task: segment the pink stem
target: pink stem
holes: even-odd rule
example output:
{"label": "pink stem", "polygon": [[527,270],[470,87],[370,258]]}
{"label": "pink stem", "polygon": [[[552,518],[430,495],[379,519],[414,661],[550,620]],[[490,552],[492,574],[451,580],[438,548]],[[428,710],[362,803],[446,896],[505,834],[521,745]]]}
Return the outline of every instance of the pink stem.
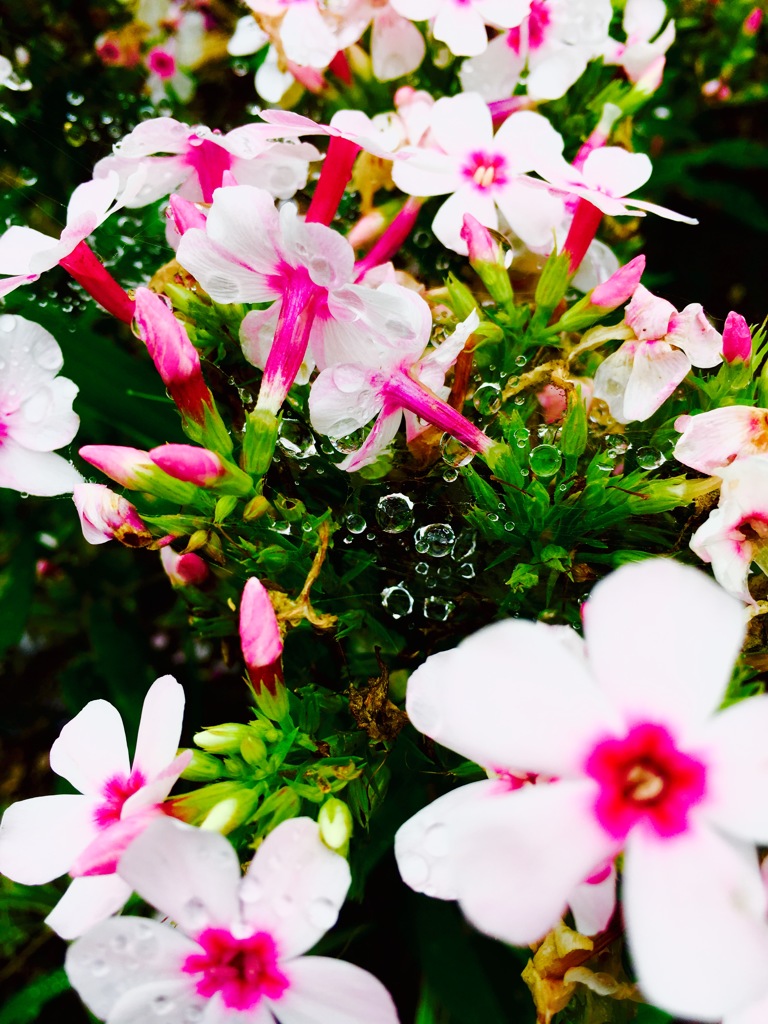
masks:
{"label": "pink stem", "polygon": [[388,226],[366,255],[356,265],[356,280],[359,281],[372,268],[387,262],[398,252],[413,228],[419,212],[423,203],[423,199],[410,196]]}
{"label": "pink stem", "polygon": [[570,254],[570,263],[569,268],[571,275],[578,269],[597,231],[603,215],[601,211],[586,199],[580,198],[577,205],[573,220],[564,245],[564,250]]}
{"label": "pink stem", "polygon": [[450,434],[476,453],[487,453],[493,445],[492,440],[461,414],[408,374],[398,369],[383,386],[384,399],[389,399],[396,405],[413,413],[419,417]]}
{"label": "pink stem", "polygon": [[294,272],[283,295],[273,342],[266,362],[256,408],[277,413],[291,388],[305,358],[318,302],[324,291],[312,282],[305,270],[301,268]]}
{"label": "pink stem", "polygon": [[133,320],[135,304],[128,295],[106,269],[85,241],[80,241],[73,251],[58,262],[107,312],[129,325]]}
{"label": "pink stem", "polygon": [[362,147],[353,142],[338,136],[331,136],[328,150],[315,191],[306,215],[306,222],[315,222],[329,225],[337,210],[347,184],[350,180],[355,159]]}

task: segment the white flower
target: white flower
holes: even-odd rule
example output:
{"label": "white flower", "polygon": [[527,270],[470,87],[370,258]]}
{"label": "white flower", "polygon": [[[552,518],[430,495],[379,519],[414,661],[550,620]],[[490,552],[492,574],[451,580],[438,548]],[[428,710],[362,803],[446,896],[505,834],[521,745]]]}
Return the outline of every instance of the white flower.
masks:
{"label": "white flower", "polygon": [[385,988],[370,973],[340,960],[303,955],[335,922],[351,880],[347,861],[323,845],[316,822],[304,817],[283,822],[262,842],[242,880],[236,852],[220,834],[195,829],[169,818],[154,822],[133,844],[120,861],[120,873],[140,895],[179,925],[176,929],[146,918],[118,917],[102,923],[70,947],[65,965],[70,980],[90,1010],[109,1024],[147,1021],[160,1014],[170,1024],[192,1021],[262,1024],[297,1024],[398,1024],[395,1009]]}
{"label": "white flower", "polygon": [[[595,588],[585,608],[586,658],[567,649],[556,630],[516,619],[494,624],[463,641],[458,648],[432,656],[410,678],[406,706],[412,724],[438,742],[483,765],[546,775],[549,783],[493,793],[494,782],[476,783],[475,808],[463,807],[454,829],[452,808],[434,812],[439,827],[414,843],[399,841],[398,858],[408,881],[420,867],[419,889],[429,892],[433,849],[451,849],[450,867],[455,897],[470,920],[487,933],[520,946],[537,940],[556,924],[576,888],[624,851],[622,902],[632,960],[642,991],[655,1004],[673,1014],[711,1022],[764,994],[768,944],[765,895],[755,845],[768,842],[768,805],[764,798],[768,775],[763,743],[768,725],[768,697],[756,696],[718,713],[745,630],[745,610],[703,574],[665,559],[624,566]],[[438,802],[462,800],[461,789]]]}
{"label": "white flower", "polygon": [[79,427],[79,418],[71,406],[79,389],[72,381],[56,375],[63,365],[62,352],[52,335],[39,325],[17,315],[0,315],[0,486],[40,496],[49,496],[71,492],[82,478],[72,465],[52,450],[71,443]]}

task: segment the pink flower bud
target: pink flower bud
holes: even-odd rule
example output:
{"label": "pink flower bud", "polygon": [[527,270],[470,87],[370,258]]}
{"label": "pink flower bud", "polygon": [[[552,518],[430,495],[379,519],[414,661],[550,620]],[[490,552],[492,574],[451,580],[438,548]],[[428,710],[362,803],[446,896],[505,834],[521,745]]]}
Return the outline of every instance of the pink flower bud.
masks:
{"label": "pink flower bud", "polygon": [[190,445],[178,444],[167,444],[151,450],[148,454],[153,463],[173,478],[205,488],[210,488],[221,493],[237,495],[246,495],[254,489],[252,479],[235,465],[228,462],[215,453],[207,449]]}
{"label": "pink flower bud", "polygon": [[462,239],[466,242],[469,253],[469,261],[473,266],[477,263],[499,263],[499,249],[488,229],[483,225],[471,214],[464,214],[463,225],[460,233]]}
{"label": "pink flower bud", "polygon": [[212,397],[202,377],[199,355],[189,339],[183,326],[163,299],[158,295],[146,288],[141,287],[136,290],[135,320],[138,333],[144,342],[159,374],[181,412],[198,424],[205,422],[205,411],[213,406]]}
{"label": "pink flower bud", "polygon": [[191,228],[205,229],[207,218],[203,210],[196,204],[176,194],[172,194],[169,199],[169,205],[166,210],[166,215],[178,234],[182,235]]}
{"label": "pink flower bud", "polygon": [[239,627],[241,646],[246,667],[256,698],[265,713],[278,720],[286,715],[288,708],[287,695],[283,682],[282,661],[283,643],[278,622],[268,593],[257,577],[251,577],[246,583],[243,591],[240,608]]}
{"label": "pink flower bud", "polygon": [[103,484],[76,484],[73,490],[73,500],[79,514],[84,537],[91,544],[101,544],[115,538],[127,547],[143,547],[152,542],[153,538],[132,504]]}
{"label": "pink flower bud", "polygon": [[722,354],[726,362],[731,363],[738,361],[748,362],[751,357],[752,351],[752,339],[749,327],[744,317],[734,311],[730,311],[726,319],[723,332]]}
{"label": "pink flower bud", "polygon": [[741,29],[745,35],[750,37],[756,35],[761,26],[763,18],[763,10],[759,7],[755,7],[746,18]]}
{"label": "pink flower bud", "polygon": [[604,282],[595,288],[590,297],[590,304],[609,310],[617,308],[627,302],[633,295],[640,281],[646,265],[646,257],[641,254],[619,269]]}
{"label": "pink flower bud", "polygon": [[205,561],[194,552],[178,553],[169,546],[164,546],[160,552],[161,563],[173,587],[178,588],[189,586],[199,586],[209,577],[209,570]]}
{"label": "pink flower bud", "polygon": [[154,464],[147,452],[126,446],[98,445],[88,445],[81,448],[79,452],[80,456],[115,482],[128,489],[143,491],[176,503],[185,504],[195,499],[198,493],[195,487],[170,477]]}

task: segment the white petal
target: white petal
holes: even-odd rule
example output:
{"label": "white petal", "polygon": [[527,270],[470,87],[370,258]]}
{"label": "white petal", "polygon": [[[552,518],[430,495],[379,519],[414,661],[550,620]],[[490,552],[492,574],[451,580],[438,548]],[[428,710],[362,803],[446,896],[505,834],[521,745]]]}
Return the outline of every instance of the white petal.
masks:
{"label": "white petal", "polygon": [[663,340],[637,345],[632,371],[624,397],[624,415],[630,421],[643,421],[651,416],[673,392],[690,370],[691,364],[687,355],[678,348],[673,347]]}
{"label": "white petal", "polygon": [[338,232],[322,224],[305,222],[299,218],[294,204],[285,204],[280,210],[280,225],[282,233],[282,247],[288,262],[292,266],[305,266],[312,281],[323,288],[336,288],[352,280],[355,260],[353,249],[347,240]]}
{"label": "white petal", "polygon": [[469,213],[485,226],[494,230],[498,229],[498,219],[493,197],[490,193],[481,191],[470,185],[463,185],[444,202],[433,219],[432,229],[439,241],[448,248],[465,255],[468,251],[466,241],[460,236],[465,214]]}
{"label": "white petal", "polygon": [[264,369],[273,342],[282,300],[278,299],[266,310],[250,310],[241,323],[240,332],[240,341],[243,353],[247,361],[252,365]]}
{"label": "white petal", "polygon": [[15,881],[29,885],[46,883],[68,871],[77,857],[98,832],[94,817],[95,801],[90,797],[75,795],[57,795],[32,798],[14,803],[5,811],[0,828],[0,872]]}
{"label": "white petal", "polygon": [[719,365],[722,361],[722,336],[709,322],[700,303],[694,303],[687,306],[679,313],[674,314],[669,321],[669,330],[666,340],[684,351],[694,366],[707,368]]}
{"label": "white petal", "polygon": [[581,658],[574,655],[560,640],[558,632],[524,620],[508,620],[487,626],[464,640],[455,649],[430,656],[409,678],[406,707],[414,727],[441,743],[484,766],[529,771],[560,776],[580,771],[587,746],[597,733],[612,730],[609,714]]}
{"label": "white petal", "polygon": [[240,887],[241,912],[244,920],[255,928],[268,930],[275,937],[281,959],[293,957],[304,952],[316,943],[334,924],[347,893],[351,878],[347,861],[322,843],[317,823],[307,817],[286,820],[270,833],[259,848]]}
{"label": "white petal", "polygon": [[167,768],[175,758],[180,740],[185,700],[184,689],[172,676],[164,676],[154,682],[147,693],[143,705],[133,764],[134,770],[139,769],[149,781]]}
{"label": "white petal", "polygon": [[572,169],[563,157],[564,142],[562,137],[544,116],[532,111],[518,111],[507,118],[497,131],[493,144],[503,151],[515,173],[534,171],[546,177],[559,175],[568,176],[572,175]]}
{"label": "white petal", "polygon": [[51,749],[50,760],[52,770],[64,778],[83,793],[100,794],[105,783],[116,774],[129,774],[129,758],[123,722],[117,709],[107,701],[99,699],[89,702],[76,717],[66,724]]}
{"label": "white petal", "polygon": [[597,585],[590,596],[585,610],[585,634],[589,663],[604,690],[628,716],[643,721],[669,722],[679,727],[694,727],[707,718],[719,705],[731,675],[732,668],[743,641],[746,626],[744,608],[703,573],[667,559],[653,559],[622,567]]}
{"label": "white petal", "polygon": [[118,912],[123,906],[131,894],[131,887],[115,874],[108,874],[95,876],[75,878],[63,896],[45,919],[45,923],[62,938],[69,940],[79,937],[91,928]]}
{"label": "white petal", "polygon": [[211,242],[202,229],[191,228],[184,233],[177,251],[177,259],[181,266],[192,274],[214,301],[225,303],[238,302],[256,302],[269,301],[275,297],[275,291],[266,282],[263,275],[233,258],[232,254]]}
{"label": "white petal", "polygon": [[713,474],[720,468],[730,464],[735,458],[767,450],[760,440],[768,431],[768,416],[764,410],[738,405],[717,408],[688,418],[675,429],[682,429],[682,435],[675,448],[674,457],[683,464],[706,474]]}
{"label": "white petal", "polygon": [[768,695],[759,695],[740,702],[726,709],[708,722],[702,736],[712,751],[712,759],[708,768],[707,816],[722,830],[748,841],[768,846],[768,807],[763,797],[768,779],[768,761],[766,757],[765,738],[768,733]]}
{"label": "white petal", "polygon": [[287,58],[297,64],[322,69],[328,67],[339,48],[339,42],[327,25],[316,5],[305,3],[289,6],[280,26],[280,39]]}
{"label": "white petal", "polygon": [[556,226],[562,222],[564,208],[562,198],[546,190],[530,184],[530,179],[520,178],[509,183],[496,196],[496,202],[510,226],[526,245],[533,248],[550,247],[554,241]]}
{"label": "white petal", "polygon": [[443,97],[436,102],[432,110],[431,127],[434,139],[445,152],[462,158],[473,150],[477,149],[484,150],[493,144],[493,130],[491,114],[487,104],[478,93],[461,93],[453,97]]}
{"label": "white petal", "polygon": [[71,945],[66,956],[65,966],[70,982],[90,1010],[99,1018],[113,1020],[112,1012],[125,993],[161,983],[174,992],[193,989],[189,979],[180,973],[180,966],[187,956],[200,952],[200,947],[177,930],[153,920],[133,917],[115,917],[98,925]]}
{"label": "white petal", "polygon": [[119,862],[118,872],[146,901],[164,913],[192,936],[208,927],[229,927],[237,918],[237,887],[240,876],[238,857],[230,843],[220,834],[197,829],[165,816],[152,822],[131,844]]}
{"label": "white petal", "polygon": [[[0,238],[0,274],[21,275],[32,273],[32,263],[44,259],[44,255],[58,246],[58,239],[52,237],[30,228],[12,225]],[[57,263],[54,258],[47,267],[39,269],[49,269]]]}
{"label": "white petal", "polygon": [[729,1012],[723,1017],[722,1024],[764,1024],[768,1017],[768,992],[757,1001],[749,1003],[746,1007]]}
{"label": "white petal", "polygon": [[72,404],[79,390],[75,383],[65,377],[58,377],[38,387],[7,420],[8,435],[24,448],[39,452],[49,452],[70,443],[76,434],[79,426],[79,416],[73,411]]}
{"label": "white petal", "polygon": [[759,997],[765,990],[765,966],[768,961],[768,928],[765,923],[766,897],[754,850],[729,843],[713,831],[702,829],[663,842],[637,829],[629,837],[625,855],[623,882],[623,904],[632,959],[643,994],[654,1004],[670,1013],[702,1021],[717,1021],[735,1004]]}
{"label": "white petal", "polygon": [[503,99],[513,95],[525,63],[525,59],[514,52],[507,44],[506,35],[501,35],[490,41],[484,53],[463,62],[459,75],[465,92],[477,92],[488,102]]}
{"label": "white petal", "polygon": [[460,56],[475,56],[480,54],[487,48],[487,36],[483,17],[471,6],[459,5],[452,3],[445,3],[440,9],[433,24],[433,34],[435,39],[445,42],[453,54]]}
{"label": "white petal", "polygon": [[539,101],[547,101],[561,98],[585,71],[589,58],[589,51],[582,47],[570,46],[562,50],[550,51],[544,60],[537,61],[526,81],[529,98]]}
{"label": "white petal", "polygon": [[[67,213],[67,228],[74,226],[78,233],[82,223],[83,238],[92,232],[94,228],[105,220],[117,195],[119,187],[119,176],[114,172],[80,185],[75,189],[69,201]],[[86,232],[85,228],[86,223],[91,225]]]}
{"label": "white petal", "polygon": [[581,933],[589,936],[597,934],[606,928],[614,912],[616,904],[616,868],[612,866],[605,880],[595,883],[583,882],[572,891],[568,901],[575,920],[576,929]]}
{"label": "white petal", "polygon": [[627,423],[631,418],[624,412],[624,403],[625,393],[632,373],[637,347],[637,342],[628,342],[622,345],[599,365],[594,378],[594,397],[607,403],[612,417],[620,423]]}
{"label": "white petal", "polygon": [[525,945],[540,939],[564,915],[569,898],[579,884],[616,853],[615,844],[594,819],[593,806],[597,787],[590,781],[565,781],[542,785],[534,785],[477,805],[464,819],[461,834],[456,836],[460,906],[470,921],[484,933],[516,945]]}
{"label": "white petal", "polygon": [[374,77],[380,81],[390,81],[408,74],[416,70],[422,62],[425,52],[425,44],[423,36],[412,22],[401,17],[390,7],[385,7],[373,22],[371,36],[371,55]]}
{"label": "white petal", "polygon": [[287,964],[280,964],[292,982],[278,1002],[268,1001],[282,1024],[386,1024],[398,1024],[398,1016],[391,998],[384,986],[370,973],[345,961],[313,956],[299,958]]}
{"label": "white petal", "polygon": [[337,438],[346,436],[366,425],[381,409],[383,401],[371,381],[371,374],[360,367],[348,364],[342,364],[321,372],[313,383],[309,399],[310,416],[313,428],[326,436]]}
{"label": "white petal", "polygon": [[666,6],[664,0],[627,0],[622,23],[623,29],[627,37],[636,37],[647,41],[653,38],[660,29],[666,17]]}
{"label": "white petal", "polygon": [[496,797],[503,789],[497,780],[486,780],[460,786],[429,804],[404,823],[395,835],[395,855],[402,880],[412,889],[438,899],[453,900],[458,899],[460,883],[453,834],[463,830],[465,813],[472,810],[477,802]]}
{"label": "white petal", "polygon": [[639,188],[650,178],[652,171],[651,161],[645,154],[629,152],[619,147],[609,146],[593,150],[586,158],[582,171],[584,178],[591,187],[603,190],[612,196],[622,197],[630,194]]}
{"label": "white petal", "polygon": [[396,154],[392,167],[392,178],[397,187],[407,194],[415,196],[430,196],[443,194],[455,191],[463,182],[459,162],[456,156],[431,150],[407,147]]}
{"label": "white petal", "polygon": [[393,411],[386,411],[389,407],[385,405],[382,411],[378,416],[361,447],[338,464],[337,468],[349,472],[356,471],[373,462],[385,451],[396,435],[402,421],[402,411],[398,408]]}
{"label": "white petal", "polygon": [[690,540],[691,550],[706,563],[711,563],[716,580],[727,593],[748,604],[754,604],[748,585],[749,569],[755,552],[754,545],[739,528],[743,518],[742,509],[737,503],[726,501],[710,513],[706,521],[695,531]]}
{"label": "white petal", "polygon": [[52,496],[71,493],[75,486],[83,482],[83,478],[73,465],[60,455],[50,452],[34,452],[24,448],[7,438],[0,448],[0,487],[7,487],[23,493],[45,496]]}
{"label": "white petal", "polygon": [[26,399],[32,396],[40,389],[50,384],[63,365],[63,358],[61,350],[53,335],[38,324],[18,315],[4,314],[0,322],[0,358],[3,372],[0,376],[0,405],[4,411],[17,408]]}

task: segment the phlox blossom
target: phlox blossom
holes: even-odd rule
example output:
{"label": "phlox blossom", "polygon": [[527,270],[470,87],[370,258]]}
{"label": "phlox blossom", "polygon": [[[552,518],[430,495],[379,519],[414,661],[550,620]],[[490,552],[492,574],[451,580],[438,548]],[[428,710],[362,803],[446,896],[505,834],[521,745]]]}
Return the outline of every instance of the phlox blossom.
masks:
{"label": "phlox blossom", "polygon": [[63,938],[73,938],[122,907],[131,892],[130,885],[115,873],[119,856],[152,819],[163,815],[162,802],[191,758],[191,752],[176,756],[181,730],[184,702],[184,690],[171,676],[163,676],[150,687],[144,702],[134,757],[130,763],[123,723],[115,706],[101,699],[92,701],[62,729],[50,752],[51,769],[78,790],[78,795],[43,796],[17,802],[7,809],[0,825],[0,872],[17,882],[30,885],[46,883],[68,871],[75,879],[46,921]]}
{"label": "phlox blossom", "polygon": [[270,19],[281,18],[277,33],[282,50],[288,60],[296,64],[322,69],[328,67],[337,52],[346,48],[359,40],[372,18],[371,4],[366,0],[346,0],[330,5],[313,0],[290,0],[289,4],[280,0],[247,0],[248,5],[255,14],[265,16]]}
{"label": "phlox blossom", "polygon": [[674,450],[674,457],[683,464],[703,473],[718,475],[721,469],[731,464],[737,459],[760,454],[768,456],[768,409],[756,407],[735,405],[717,408],[692,416],[687,415],[681,416],[675,421],[675,429],[682,432]]}
{"label": "phlox blossom", "polygon": [[432,19],[432,31],[434,38],[445,43],[454,55],[469,56],[482,53],[487,45],[486,24],[501,28],[510,28],[518,24],[528,15],[531,4],[530,0],[391,0],[392,6],[398,13],[409,19],[420,21]]}
{"label": "phlox blossom", "polygon": [[61,349],[51,334],[38,324],[16,315],[0,315],[0,486],[35,495],[51,496],[70,492],[83,479],[71,464],[53,451],[72,442],[79,425],[79,418],[71,406],[79,388],[70,380],[57,375],[63,364]]}
{"label": "phlox blossom", "polygon": [[722,361],[722,337],[708,322],[700,303],[689,304],[680,313],[669,302],[654,295],[639,284],[625,312],[626,341],[600,364],[594,378],[594,397],[606,402],[614,419],[621,423],[648,419],[672,393],[692,367],[714,367]]}
{"label": "phlox blossom", "polygon": [[193,828],[168,818],[153,823],[121,858],[119,870],[126,883],[177,925],[176,929],[149,918],[117,917],[98,925],[70,947],[65,964],[70,981],[93,1014],[109,1022],[145,1021],[160,1015],[171,1024],[197,1020],[220,1024],[230,1021],[256,1024],[330,1024],[397,1024],[397,1015],[390,996],[378,980],[360,968],[340,960],[304,955],[335,922],[351,880],[347,861],[322,843],[317,823],[304,816],[283,822],[261,843],[243,879],[235,850],[222,835]]}
{"label": "phlox blossom", "polygon": [[546,776],[550,782],[494,793],[494,782],[476,784],[475,807],[457,791],[442,799],[464,800],[456,829],[449,806],[415,843],[396,840],[402,873],[414,887],[428,892],[435,850],[450,850],[449,880],[464,914],[482,931],[513,944],[531,944],[556,925],[576,887],[597,876],[623,851],[622,906],[633,965],[644,996],[672,1014],[711,1022],[764,994],[768,951],[767,899],[755,847],[768,839],[764,737],[768,722],[768,696],[753,697],[718,713],[746,630],[744,609],[704,574],[665,559],[624,566],[594,588],[585,608],[585,654],[569,648],[558,628],[513,619],[496,623],[465,639],[457,648],[431,656],[409,679],[406,708],[414,726],[441,744],[483,765]]}
{"label": "phlox blossom", "polygon": [[671,20],[664,26],[667,14],[665,0],[628,0],[624,9],[622,25],[626,38],[626,43],[617,43],[613,40],[609,41],[604,54],[606,63],[622,65],[629,80],[636,83],[655,65],[659,67],[658,80],[660,84],[664,61],[664,56],[675,39],[675,23]]}

